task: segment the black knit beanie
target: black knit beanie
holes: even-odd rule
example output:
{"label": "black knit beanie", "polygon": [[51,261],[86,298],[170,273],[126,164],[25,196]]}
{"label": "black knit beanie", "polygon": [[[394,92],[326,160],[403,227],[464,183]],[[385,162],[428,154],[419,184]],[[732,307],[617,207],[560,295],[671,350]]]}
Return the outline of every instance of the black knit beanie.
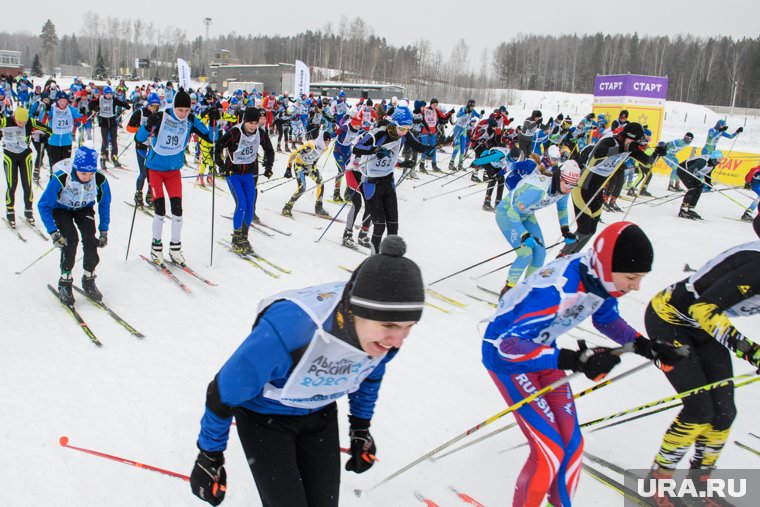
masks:
{"label": "black knit beanie", "polygon": [[424,304],[424,286],[420,270],[415,262],[405,257],[406,245],[399,236],[389,235],[382,241],[379,254],[373,255],[367,259],[357,268],[352,277],[349,298],[350,309],[354,315],[371,320],[387,322],[416,321],[420,320]]}
{"label": "black knit beanie", "polygon": [[191,108],[191,98],[189,94],[185,90],[181,88],[179,92],[175,95],[173,103],[173,108]]}
{"label": "black knit beanie", "polygon": [[650,241],[641,228],[633,224],[621,230],[615,242],[612,257],[612,262],[611,271],[621,273],[647,273],[651,271],[654,253],[653,248]]}
{"label": "black knit beanie", "polygon": [[259,121],[260,117],[260,112],[257,108],[253,107],[246,107],[243,117],[243,122],[255,121]]}

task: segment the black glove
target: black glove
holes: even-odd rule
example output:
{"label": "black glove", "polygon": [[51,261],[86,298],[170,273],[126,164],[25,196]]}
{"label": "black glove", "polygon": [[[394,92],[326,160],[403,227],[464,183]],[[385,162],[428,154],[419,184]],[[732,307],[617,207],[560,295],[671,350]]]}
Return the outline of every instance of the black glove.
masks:
{"label": "black glove", "polygon": [[108,241],[107,235],[107,231],[100,231],[100,234],[98,240],[98,246],[99,248],[103,248],[107,245]]}
{"label": "black glove", "polygon": [[737,134],[739,134],[743,132],[743,127],[739,127],[735,132]]}
{"label": "black glove", "polygon": [[602,380],[612,369],[616,365],[620,362],[620,357],[616,355],[611,354],[612,349],[605,347],[596,347],[588,349],[583,341],[579,341],[580,349],[576,351],[568,349],[559,349],[558,368],[565,370],[571,370],[575,372],[582,372],[590,379],[596,381]]}
{"label": "black glove", "polygon": [[653,361],[655,365],[664,372],[670,372],[681,361],[690,355],[690,347],[687,345],[677,347],[669,343],[654,341],[639,335],[634,342],[634,352]]}
{"label": "black glove", "polygon": [[51,239],[55,247],[63,249],[67,244],[67,239],[59,232],[61,231],[54,231],[51,235]]}
{"label": "black glove", "polygon": [[218,108],[210,108],[208,112],[208,116],[210,120],[215,121],[220,119],[221,115]]}
{"label": "black glove", "polygon": [[373,466],[375,459],[376,447],[372,436],[369,431],[370,420],[357,418],[353,416],[349,416],[350,426],[350,458],[344,467],[348,471],[352,471],[358,474],[365,472]]}
{"label": "black glove", "polygon": [[205,501],[214,506],[218,505],[223,501],[226,490],[226,472],[224,468],[224,456],[222,452],[209,452],[201,450],[198,455],[190,477],[190,483],[193,494]]}
{"label": "black glove", "polygon": [[272,177],[273,173],[272,168],[271,166],[267,166],[266,168],[265,166],[264,176],[268,179]]}
{"label": "black glove", "polygon": [[377,156],[378,160],[381,160],[389,156],[390,156],[391,152],[387,149],[383,147],[379,147],[375,154]]}
{"label": "black glove", "polygon": [[666,146],[664,145],[658,145],[654,150],[653,154],[656,156],[660,156],[660,157],[664,156],[667,152]]}
{"label": "black glove", "polygon": [[288,166],[284,174],[284,177],[290,179],[288,178],[292,178],[292,173],[291,168],[292,167]]}
{"label": "black glove", "polygon": [[562,235],[565,239],[569,239],[575,241],[577,238],[575,233],[572,233],[567,225],[563,225],[560,229],[561,229],[561,233]]}
{"label": "black glove", "polygon": [[552,124],[554,120],[553,117],[550,117],[546,124],[548,125]]}
{"label": "black glove", "polygon": [[451,108],[448,114],[450,115],[455,113],[455,108]]}

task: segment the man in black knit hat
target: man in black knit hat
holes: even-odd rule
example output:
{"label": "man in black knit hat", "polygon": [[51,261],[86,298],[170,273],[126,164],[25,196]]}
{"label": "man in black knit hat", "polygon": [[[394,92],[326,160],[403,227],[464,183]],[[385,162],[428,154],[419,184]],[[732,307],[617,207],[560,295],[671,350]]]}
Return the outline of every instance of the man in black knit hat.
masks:
{"label": "man in black knit hat", "polygon": [[387,236],[382,243],[379,254],[369,257],[356,269],[348,282],[335,282],[282,293],[261,300],[252,332],[227,361],[208,386],[205,411],[197,444],[200,450],[191,477],[191,487],[194,494],[212,505],[222,503],[226,487],[224,456],[233,415],[236,421],[237,430],[262,503],[267,506],[337,507],[339,503],[340,479],[340,457],[336,399],[348,395],[350,411],[350,455],[345,467],[349,472],[364,473],[375,463],[376,444],[369,430],[386,364],[395,356],[412,328],[421,317],[424,304],[424,286],[419,267],[405,256],[405,243],[397,236]]}

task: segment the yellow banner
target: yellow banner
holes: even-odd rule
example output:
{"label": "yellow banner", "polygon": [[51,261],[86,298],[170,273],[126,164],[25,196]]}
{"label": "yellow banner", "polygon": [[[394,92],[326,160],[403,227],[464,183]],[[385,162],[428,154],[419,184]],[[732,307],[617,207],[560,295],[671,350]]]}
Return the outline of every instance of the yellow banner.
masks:
{"label": "yellow banner", "polygon": [[664,112],[664,107],[646,106],[631,104],[593,104],[592,109],[597,116],[603,113],[606,117],[610,126],[613,121],[617,119],[621,110],[626,109],[629,113],[628,120],[631,122],[636,122],[646,126],[652,133],[652,138],[651,145],[655,145],[660,141]]}
{"label": "yellow banner", "polygon": [[[744,184],[746,175],[750,169],[760,164],[760,154],[754,153],[732,151],[729,155],[727,151],[721,151],[725,154],[730,156],[712,172],[712,180],[726,184],[735,186]],[[701,148],[686,147],[677,154],[680,163],[694,156],[699,156]],[[670,174],[671,169],[661,158],[653,167],[654,172],[662,174]]]}

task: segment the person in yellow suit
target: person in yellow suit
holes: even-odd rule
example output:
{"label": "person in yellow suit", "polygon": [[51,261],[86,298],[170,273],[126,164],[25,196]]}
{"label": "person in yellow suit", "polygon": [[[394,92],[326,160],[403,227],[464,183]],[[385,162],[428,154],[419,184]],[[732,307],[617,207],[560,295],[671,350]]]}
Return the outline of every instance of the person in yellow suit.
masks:
{"label": "person in yellow suit", "polygon": [[316,164],[323,153],[332,136],[330,132],[323,132],[314,139],[306,142],[292,153],[288,159],[285,178],[295,177],[297,184],[297,189],[283,208],[282,215],[292,218],[292,209],[295,203],[305,192],[307,176],[317,184],[316,193],[315,215],[330,217],[329,213],[323,208],[323,190],[322,179]]}

